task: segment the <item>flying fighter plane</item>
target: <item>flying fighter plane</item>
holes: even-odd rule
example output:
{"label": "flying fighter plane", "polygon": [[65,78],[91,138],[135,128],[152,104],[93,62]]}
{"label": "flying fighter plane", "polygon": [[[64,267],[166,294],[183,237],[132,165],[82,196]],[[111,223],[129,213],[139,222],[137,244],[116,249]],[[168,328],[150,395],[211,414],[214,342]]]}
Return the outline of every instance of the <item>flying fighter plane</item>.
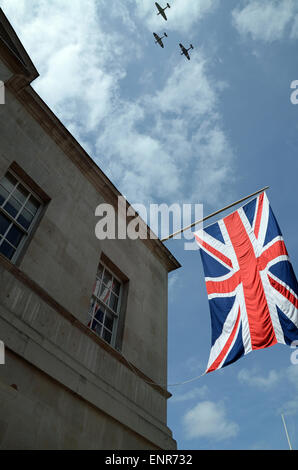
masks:
{"label": "flying fighter plane", "polygon": [[156,15],[161,15],[167,22],[167,17],[165,13],[165,9],[170,8],[170,6],[168,2],[167,5],[165,8],[162,8],[156,1],[155,4],[158,10],[158,14]]}
{"label": "flying fighter plane", "polygon": [[164,36],[160,37],[157,35],[159,34],[153,33],[153,35],[155,39],[155,43],[157,43],[163,48],[164,48],[164,44],[163,44],[162,40],[164,37],[168,37],[166,33],[164,33]]}
{"label": "flying fighter plane", "polygon": [[189,57],[188,51],[191,49],[193,49],[193,47],[191,43],[190,46],[187,50],[181,43],[179,45],[181,49],[182,50],[181,55],[185,55],[186,56],[189,61],[190,59],[190,55]]}

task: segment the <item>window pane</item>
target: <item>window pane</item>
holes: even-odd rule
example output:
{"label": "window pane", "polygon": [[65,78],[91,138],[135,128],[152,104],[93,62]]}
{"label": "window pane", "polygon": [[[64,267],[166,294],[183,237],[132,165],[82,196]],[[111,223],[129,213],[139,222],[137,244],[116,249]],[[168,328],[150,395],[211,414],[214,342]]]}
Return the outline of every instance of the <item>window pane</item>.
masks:
{"label": "window pane", "polygon": [[28,202],[27,202],[25,207],[34,215],[36,214],[40,206],[40,203],[32,196],[31,195]]}
{"label": "window pane", "polygon": [[1,253],[9,259],[13,259],[12,258],[15,252],[15,249],[11,246],[5,241],[3,241],[3,242],[0,246],[0,253]]}
{"label": "window pane", "polygon": [[97,320],[102,323],[103,321],[105,310],[103,307],[98,304],[97,303],[95,310],[94,318]]}
{"label": "window pane", "polygon": [[115,293],[119,296],[120,290],[120,283],[116,280],[114,278],[112,288]]}
{"label": "window pane", "polygon": [[28,197],[29,193],[23,186],[19,184],[17,188],[15,190],[13,196],[23,205]]}
{"label": "window pane", "polygon": [[102,325],[97,322],[94,319],[92,322],[91,329],[96,332],[99,336],[101,336],[102,326]]}
{"label": "window pane", "polygon": [[96,325],[96,321],[92,319],[91,319],[89,323],[90,328],[93,330],[95,329]]}
{"label": "window pane", "polygon": [[110,332],[105,329],[103,329],[103,333],[102,335],[103,339],[109,343],[111,343],[111,340],[112,336]]}
{"label": "window pane", "polygon": [[1,181],[1,185],[5,187],[9,193],[11,193],[16,185],[17,185],[17,180],[11,174],[7,174]]}
{"label": "window pane", "polygon": [[4,208],[11,216],[16,217],[21,208],[21,204],[15,199],[13,197],[9,197],[11,198],[5,203]]}
{"label": "window pane", "polygon": [[34,216],[25,209],[24,208],[19,216],[18,215],[17,221],[26,229],[28,229],[30,226]]}
{"label": "window pane", "polygon": [[105,327],[111,331],[113,330],[114,319],[113,316],[108,313],[107,312],[105,319]]}
{"label": "window pane", "polygon": [[0,234],[4,235],[6,232],[8,228],[11,223],[8,218],[4,216],[4,215],[0,213]]}
{"label": "window pane", "polygon": [[111,293],[109,305],[110,307],[113,311],[117,312],[118,302],[118,298],[115,294]]}
{"label": "window pane", "polygon": [[93,290],[93,294],[97,297],[99,297],[100,289],[100,285],[101,285],[100,281],[96,278],[96,280],[94,284]]}
{"label": "window pane", "polygon": [[4,204],[3,203],[7,198],[9,194],[7,190],[2,186],[0,184],[0,205]]}
{"label": "window pane", "polygon": [[105,269],[104,276],[103,280],[106,285],[106,286],[111,287],[112,281],[112,277],[110,273],[106,270]]}
{"label": "window pane", "polygon": [[22,238],[23,238],[24,232],[22,232],[19,228],[14,225],[12,225],[12,226],[5,238],[13,245],[17,248]]}
{"label": "window pane", "polygon": [[90,329],[91,327],[91,325],[92,319],[91,317],[88,312],[87,325]]}
{"label": "window pane", "polygon": [[102,263],[99,263],[95,282],[93,288],[93,293],[91,305],[94,305],[94,309],[89,308],[88,322],[88,326],[107,342],[112,345],[113,339],[113,333],[116,328],[117,318],[117,310],[119,309],[120,301],[121,282],[117,281],[114,277],[113,273],[106,269]]}
{"label": "window pane", "polygon": [[103,286],[102,284],[99,298],[102,302],[107,303],[108,303],[109,299],[110,292],[108,288],[104,285]]}
{"label": "window pane", "polygon": [[92,299],[90,305],[88,314],[91,315],[93,315],[94,305],[95,305],[95,301],[96,300]]}
{"label": "window pane", "polygon": [[99,264],[97,276],[101,281],[102,277],[102,276],[104,268],[101,264]]}

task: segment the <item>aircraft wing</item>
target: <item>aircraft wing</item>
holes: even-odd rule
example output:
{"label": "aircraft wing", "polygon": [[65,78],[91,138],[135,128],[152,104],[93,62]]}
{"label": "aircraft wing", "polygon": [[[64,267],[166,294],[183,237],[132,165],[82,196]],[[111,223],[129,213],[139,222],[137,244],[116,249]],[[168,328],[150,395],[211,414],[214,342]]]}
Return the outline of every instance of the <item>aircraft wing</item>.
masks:
{"label": "aircraft wing", "polygon": [[164,48],[164,46],[161,38],[155,33],[153,33],[154,37],[155,38],[157,43],[163,48]]}
{"label": "aircraft wing", "polygon": [[167,17],[164,11],[161,7],[156,1],[155,3],[157,10],[158,8],[159,14],[161,14],[166,21],[167,19]]}

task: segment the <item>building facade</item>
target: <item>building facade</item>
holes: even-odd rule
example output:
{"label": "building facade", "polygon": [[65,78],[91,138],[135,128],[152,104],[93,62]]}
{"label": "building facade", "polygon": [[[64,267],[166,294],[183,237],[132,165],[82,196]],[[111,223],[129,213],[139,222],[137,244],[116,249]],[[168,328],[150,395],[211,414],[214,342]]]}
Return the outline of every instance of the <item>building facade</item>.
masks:
{"label": "building facade", "polygon": [[[0,449],[176,449],[176,443],[167,424],[167,401],[170,395],[167,389],[167,309],[168,273],[180,267],[178,262],[158,239],[131,239],[98,240],[95,235],[95,207],[104,202],[113,205],[117,211],[120,193],[33,89],[31,85],[39,74],[4,14],[0,9],[0,77],[5,89],[5,104],[0,104],[0,339],[5,345],[5,364],[0,366]],[[151,229],[143,227],[149,235]]]}

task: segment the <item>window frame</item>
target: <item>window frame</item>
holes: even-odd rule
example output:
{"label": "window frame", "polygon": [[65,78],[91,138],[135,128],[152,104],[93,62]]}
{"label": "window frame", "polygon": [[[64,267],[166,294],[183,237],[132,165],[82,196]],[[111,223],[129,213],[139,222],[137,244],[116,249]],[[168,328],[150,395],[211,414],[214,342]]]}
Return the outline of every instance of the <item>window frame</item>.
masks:
{"label": "window frame", "polygon": [[[109,266],[101,259],[97,268],[96,277],[93,286],[93,290],[91,295],[91,299],[89,305],[89,309],[87,314],[88,318],[88,327],[96,336],[100,338],[112,347],[116,348],[117,337],[119,325],[119,321],[121,313],[123,290],[123,280],[119,278]],[[111,294],[112,288],[105,285],[103,281],[105,270],[111,275],[112,279],[112,284],[114,279],[118,282],[120,287],[119,290],[118,300],[117,307],[117,311],[115,311],[106,303],[98,297],[95,293],[97,280],[101,283],[97,289],[98,293],[101,289],[102,285],[107,286]],[[106,316],[106,312],[104,315],[103,322],[98,321],[95,317],[95,306],[96,304],[100,305],[109,312],[112,316],[114,320],[113,324],[113,328],[111,336],[111,342],[107,341],[103,336],[104,329],[108,330],[105,326],[104,321]],[[100,334],[92,328],[93,324],[93,321],[102,326]],[[100,265],[104,268],[101,275],[101,277],[99,280],[98,274]],[[92,314],[90,314],[91,310],[92,306]],[[94,303],[93,308],[92,305],[93,301]]]}
{"label": "window frame", "polygon": [[[41,198],[24,180],[16,171],[9,167],[5,173],[0,179],[0,184],[10,174],[17,182],[12,191],[9,192],[9,196],[3,202],[0,206],[0,213],[10,221],[10,224],[5,233],[0,235],[0,247],[4,241],[12,247],[16,249],[11,259],[2,253],[0,254],[10,261],[11,263],[16,264],[26,244],[30,239],[34,230],[35,230],[46,203]],[[22,212],[31,196],[39,203],[39,207],[34,215],[32,220],[28,229],[25,229],[17,220],[18,217]],[[16,227],[23,233],[22,238],[19,244],[16,248],[9,241],[6,237],[12,226]],[[11,197],[14,197],[21,206],[21,207],[15,217],[14,217],[3,207]],[[14,194],[19,185],[23,186],[28,192],[26,200],[22,203]]]}

